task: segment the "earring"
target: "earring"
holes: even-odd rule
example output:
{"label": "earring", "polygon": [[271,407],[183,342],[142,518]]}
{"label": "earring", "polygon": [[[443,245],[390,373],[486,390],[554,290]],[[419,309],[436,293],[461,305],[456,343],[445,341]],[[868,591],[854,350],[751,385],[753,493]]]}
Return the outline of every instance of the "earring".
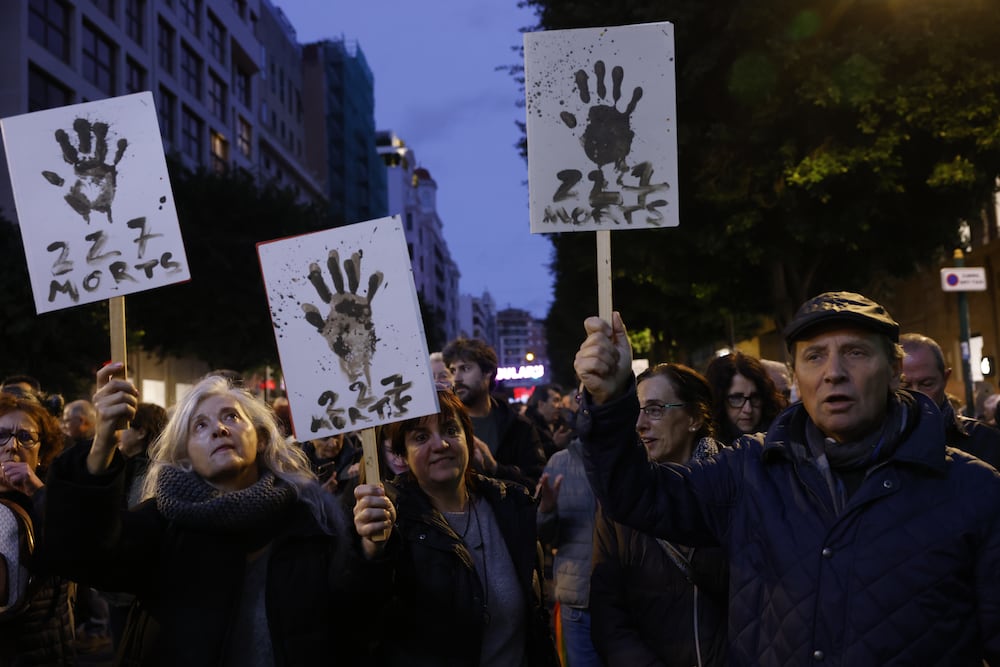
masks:
{"label": "earring", "polygon": [[688,430],[690,431],[688,432],[695,432],[696,430],[697,429],[693,426],[690,426]]}

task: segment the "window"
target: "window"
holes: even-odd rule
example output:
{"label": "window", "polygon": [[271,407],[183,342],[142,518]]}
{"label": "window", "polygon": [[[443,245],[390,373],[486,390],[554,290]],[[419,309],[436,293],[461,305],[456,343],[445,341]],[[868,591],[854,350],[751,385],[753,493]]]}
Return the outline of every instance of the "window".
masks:
{"label": "window", "polygon": [[208,13],[208,35],[212,56],[220,63],[225,63],[225,57],[226,53],[225,46],[225,29],[222,24],[213,14]]}
{"label": "window", "polygon": [[201,100],[201,77],[202,59],[186,44],[182,44],[181,67],[181,83],[184,89],[196,98]]}
{"label": "window", "polygon": [[171,26],[162,19],[160,19],[158,25],[158,61],[160,68],[166,71],[172,75],[174,74],[174,36],[175,32]]}
{"label": "window", "polygon": [[228,167],[228,143],[220,133],[213,131],[211,133],[211,147],[212,169],[218,173],[224,173]]}
{"label": "window", "polygon": [[82,33],[83,46],[82,51],[82,70],[85,79],[107,95],[115,95],[115,84],[114,57],[115,51],[113,43],[88,22],[84,22]]}
{"label": "window", "polygon": [[212,112],[215,116],[225,122],[227,117],[227,112],[226,87],[223,81],[218,78],[214,73],[210,73],[209,78],[209,99]]}
{"label": "window", "polygon": [[241,19],[246,20],[246,16],[247,4],[246,0],[232,0],[232,7],[233,9]]}
{"label": "window", "polygon": [[67,105],[72,102],[72,91],[50,75],[34,65],[29,64],[28,93],[28,111],[30,112]]}
{"label": "window", "polygon": [[108,16],[114,19],[114,0],[92,0],[93,4],[103,13]]}
{"label": "window", "polygon": [[203,126],[203,121],[187,107],[184,107],[182,111],[181,126],[181,149],[183,153],[194,159],[200,165],[202,153],[201,146]]}
{"label": "window", "polygon": [[176,135],[176,96],[165,88],[161,86],[159,92],[158,115],[161,135],[166,142],[173,143]]}
{"label": "window", "polygon": [[251,106],[251,75],[239,67],[234,67],[234,78],[237,98],[249,109]]}
{"label": "window", "polygon": [[238,117],[238,134],[237,138],[238,144],[238,150],[247,158],[251,158],[252,134],[251,124],[242,117]]}
{"label": "window", "polygon": [[30,0],[29,11],[29,36],[51,53],[65,62],[69,62],[69,24],[70,10],[67,4],[62,0]]}
{"label": "window", "polygon": [[131,58],[127,58],[126,63],[127,68],[126,89],[126,93],[134,93],[146,90],[146,70]]}
{"label": "window", "polygon": [[126,32],[131,39],[138,45],[143,46],[145,4],[145,0],[127,0],[126,4],[125,13]]}
{"label": "window", "polygon": [[180,0],[180,12],[183,24],[196,35],[200,34],[199,30],[200,26],[200,0]]}

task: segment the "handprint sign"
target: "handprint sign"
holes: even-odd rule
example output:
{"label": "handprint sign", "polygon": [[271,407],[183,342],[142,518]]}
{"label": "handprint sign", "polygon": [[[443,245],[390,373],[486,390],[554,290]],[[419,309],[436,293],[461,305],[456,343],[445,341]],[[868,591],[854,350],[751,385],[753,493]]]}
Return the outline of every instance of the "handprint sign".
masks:
{"label": "handprint sign", "polygon": [[[327,264],[336,292],[332,294],[323,278],[319,265],[315,262],[310,264],[308,277],[323,302],[331,306],[325,318],[314,305],[307,303],[302,304],[306,321],[313,325],[326,340],[332,351],[338,356],[341,368],[353,382],[364,376],[367,385],[371,387],[370,370],[371,360],[378,340],[372,319],[371,302],[383,279],[383,273],[377,270],[369,277],[367,293],[364,297],[357,294],[360,276],[361,252],[356,252],[344,262],[344,271],[341,273],[339,253],[332,249],[329,254]],[[347,274],[347,286],[349,291],[345,292],[343,272]]]}
{"label": "handprint sign", "polygon": [[[612,68],[612,104],[598,103],[589,109],[586,127],[581,138],[585,155],[599,167],[613,163],[617,171],[624,172],[628,169],[625,160],[631,150],[634,134],[630,124],[630,118],[643,94],[641,86],[635,88],[630,102],[624,111],[618,111],[617,106],[621,96],[624,75],[622,66]],[[591,101],[588,72],[580,68],[574,75],[581,102],[588,105]],[[594,65],[598,100],[604,102],[607,97],[605,62],[598,60]],[[565,125],[572,129],[577,128],[578,120],[574,114],[564,111],[559,114]]]}
{"label": "handprint sign", "polygon": [[[76,118],[72,124],[77,137],[77,147],[73,146],[66,131],[62,129],[55,131],[55,138],[61,148],[64,161],[72,166],[76,179],[63,199],[89,224],[91,211],[98,211],[107,214],[109,222],[113,222],[111,207],[115,197],[117,184],[117,167],[128,145],[127,139],[122,138],[117,141],[117,148],[112,163],[106,163],[108,148],[107,137],[109,130],[108,124],[103,122],[90,123],[86,118]],[[65,179],[55,172],[45,170],[41,175],[52,185],[60,187],[67,183]]]}

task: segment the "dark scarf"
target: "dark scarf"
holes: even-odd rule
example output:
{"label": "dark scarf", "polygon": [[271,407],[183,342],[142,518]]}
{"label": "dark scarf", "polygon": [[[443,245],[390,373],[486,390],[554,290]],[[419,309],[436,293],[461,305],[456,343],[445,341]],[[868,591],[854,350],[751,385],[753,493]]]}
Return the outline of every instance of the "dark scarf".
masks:
{"label": "dark scarf", "polygon": [[167,465],[160,468],[155,494],[157,509],[167,519],[187,528],[204,529],[226,533],[239,533],[274,523],[284,515],[285,511],[295,501],[295,494],[292,488],[280,480],[270,471],[264,471],[259,480],[248,488],[232,492],[223,492],[211,486],[195,473]]}
{"label": "dark scarf", "polygon": [[868,471],[874,466],[889,459],[915,425],[917,414],[912,398],[903,393],[894,393],[887,400],[887,410],[881,428],[855,442],[838,443],[825,437],[810,419],[806,425],[806,438],[813,455],[817,457],[820,452],[825,453],[830,468],[841,482],[839,492],[834,494],[841,497],[838,506],[842,506],[860,485]]}

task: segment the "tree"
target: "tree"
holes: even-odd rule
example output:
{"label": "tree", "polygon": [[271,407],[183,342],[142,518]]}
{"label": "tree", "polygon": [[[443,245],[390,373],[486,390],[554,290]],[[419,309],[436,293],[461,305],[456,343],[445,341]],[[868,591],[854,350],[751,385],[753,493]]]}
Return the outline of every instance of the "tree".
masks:
{"label": "tree", "polygon": [[240,171],[219,174],[189,171],[173,160],[167,161],[191,276],[190,281],[128,296],[126,315],[131,329],[137,332],[144,349],[164,355],[194,356],[214,367],[242,369],[276,363],[278,356],[256,250],[256,243],[326,228],[328,222],[319,208],[299,205],[290,191],[269,186],[260,189],[250,175]]}
{"label": "tree", "polygon": [[[978,217],[991,201],[1000,164],[1000,75],[994,65],[1000,58],[1000,19],[991,4],[977,0],[908,2],[820,0],[807,6],[792,0],[652,1],[526,0],[538,13],[541,28],[556,29],[669,20],[675,24],[681,228],[612,235],[616,307],[625,312],[629,328],[650,329],[662,355],[679,354],[726,332],[730,317],[738,333],[752,333],[758,316],[772,316],[780,326],[804,299],[826,289],[868,289],[887,276],[903,276],[957,243],[957,221]],[[581,249],[594,241],[555,235],[556,296],[549,322],[555,327],[566,317],[579,329],[579,293],[562,285],[581,280]]]}

